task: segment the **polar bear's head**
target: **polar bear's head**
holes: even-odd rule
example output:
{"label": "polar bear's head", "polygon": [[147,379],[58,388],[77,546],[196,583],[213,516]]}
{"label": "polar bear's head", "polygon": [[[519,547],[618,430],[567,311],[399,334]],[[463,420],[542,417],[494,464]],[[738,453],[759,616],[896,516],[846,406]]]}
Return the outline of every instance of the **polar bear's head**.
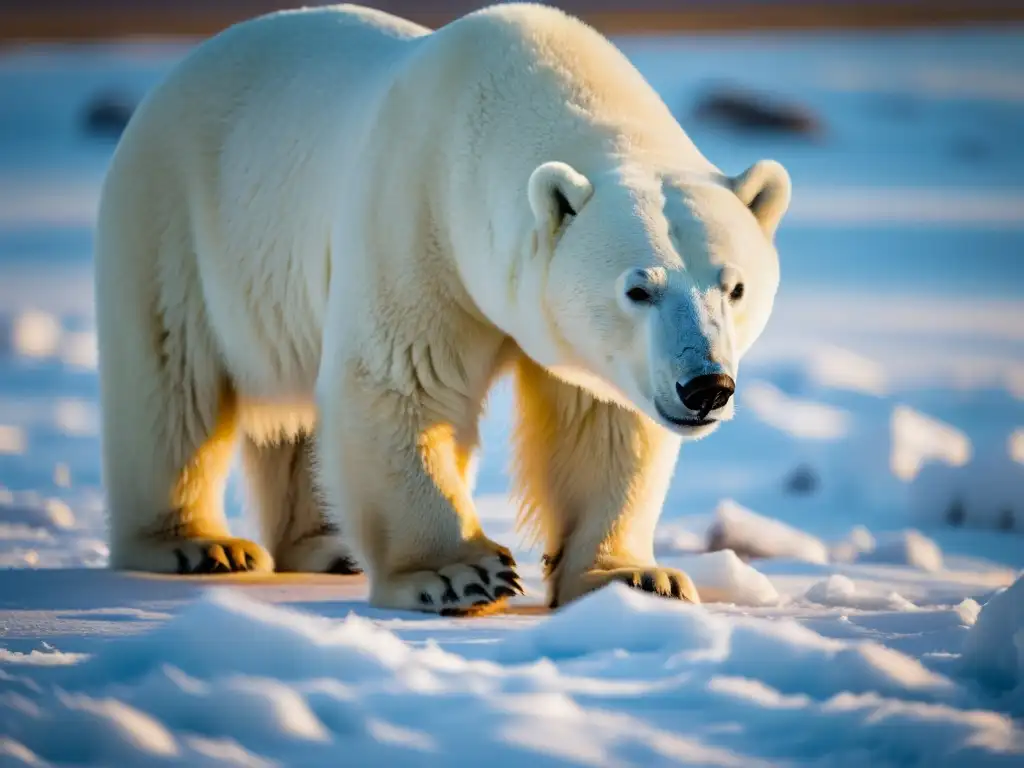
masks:
{"label": "polar bear's head", "polygon": [[530,175],[528,194],[536,231],[533,243],[544,270],[542,306],[550,359],[540,361],[556,376],[587,389],[596,396],[640,411],[686,438],[702,437],[734,414],[733,398],[740,359],[762,332],[769,318],[779,282],[779,265],[773,236],[790,203],[791,187],[787,171],[776,162],[763,159],[738,176],[668,174],[621,167],[589,178],[564,162],[545,162]]}

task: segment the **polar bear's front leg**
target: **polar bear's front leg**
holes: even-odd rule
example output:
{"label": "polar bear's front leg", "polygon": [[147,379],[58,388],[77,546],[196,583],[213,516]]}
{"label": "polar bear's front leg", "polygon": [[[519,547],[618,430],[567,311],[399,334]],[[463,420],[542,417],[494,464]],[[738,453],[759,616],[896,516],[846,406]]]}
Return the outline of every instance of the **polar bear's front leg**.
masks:
{"label": "polar bear's front leg", "polygon": [[545,543],[545,573],[549,603],[554,609],[614,580],[638,589],[696,603],[700,599],[689,577],[680,570],[658,567],[653,555],[653,536],[678,455],[679,439],[644,417],[611,404],[598,401],[580,389],[561,382],[525,358],[516,367],[516,387],[520,421],[516,436],[516,478],[524,503],[524,522],[535,523]]}
{"label": "polar bear's front leg", "polygon": [[[321,388],[318,460],[319,481],[329,503],[342,518],[370,581],[370,601],[374,606],[458,615],[484,610],[523,590],[510,551],[483,535],[466,481],[467,460],[473,448],[458,437],[462,433],[451,423],[440,420],[422,405],[421,393],[406,394],[380,386],[351,371]],[[476,418],[468,403],[466,418]]]}

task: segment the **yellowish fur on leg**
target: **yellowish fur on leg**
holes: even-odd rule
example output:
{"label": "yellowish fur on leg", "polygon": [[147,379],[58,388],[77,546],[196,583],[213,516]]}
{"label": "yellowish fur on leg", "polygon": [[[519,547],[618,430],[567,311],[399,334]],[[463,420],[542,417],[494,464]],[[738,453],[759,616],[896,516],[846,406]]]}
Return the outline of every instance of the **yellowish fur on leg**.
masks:
{"label": "yellowish fur on leg", "polygon": [[183,574],[226,573],[240,571],[273,571],[273,558],[256,543],[230,536],[223,510],[223,494],[234,447],[237,416],[236,401],[229,388],[224,387],[217,407],[214,428],[182,466],[170,494],[168,512],[155,516],[151,524],[120,544],[116,564],[120,569]]}
{"label": "yellowish fur on leg", "polygon": [[314,440],[301,432],[293,437],[282,436],[272,440],[245,439],[242,450],[242,463],[248,489],[249,503],[257,515],[263,539],[273,554],[277,571],[330,573],[348,575],[360,572],[358,564],[343,538],[339,524],[333,520],[315,482]]}
{"label": "yellowish fur on leg", "polygon": [[461,400],[450,398],[441,405],[430,401],[431,391],[420,384],[409,395],[375,384],[363,366],[352,365],[347,375],[330,381],[335,390],[323,400],[323,420],[319,432],[320,476],[332,499],[336,499],[370,581],[370,601],[374,606],[457,615],[475,612],[523,591],[510,550],[484,536],[466,480],[472,453],[476,448],[476,424],[490,370],[483,373],[479,385],[465,388],[475,395]]}
{"label": "yellowish fur on leg", "polygon": [[515,378],[519,420],[515,436],[515,479],[523,500],[519,522],[544,542],[549,605],[560,606],[612,581],[621,581],[638,589],[696,602],[698,598],[692,583],[682,572],[657,566],[653,553],[653,534],[672,475],[680,440],[643,416],[612,404],[598,401],[586,392],[560,381],[524,357],[516,367]]}

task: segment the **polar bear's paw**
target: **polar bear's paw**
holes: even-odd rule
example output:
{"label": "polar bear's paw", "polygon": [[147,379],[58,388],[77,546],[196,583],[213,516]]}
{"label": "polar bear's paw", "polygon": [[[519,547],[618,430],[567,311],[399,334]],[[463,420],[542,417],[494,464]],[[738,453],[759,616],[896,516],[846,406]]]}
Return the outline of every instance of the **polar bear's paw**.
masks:
{"label": "polar bear's paw", "polygon": [[550,607],[554,609],[613,582],[621,582],[634,589],[664,597],[697,604],[701,602],[696,588],[689,576],[680,570],[655,566],[633,566],[608,569],[596,569],[588,571],[576,580],[564,580],[560,585],[558,598],[551,603]]}
{"label": "polar bear's paw", "polygon": [[116,556],[116,566],[122,569],[159,573],[189,575],[234,573],[239,572],[273,572],[274,560],[264,548],[244,538],[216,538],[174,539],[138,542]]}
{"label": "polar bear's paw", "polygon": [[331,529],[331,532],[321,535],[303,537],[299,541],[275,551],[275,561],[277,572],[287,572],[320,573],[342,575],[353,575],[362,573],[362,569],[353,554],[342,538]]}
{"label": "polar bear's paw", "polygon": [[516,563],[508,550],[500,547],[498,551],[433,570],[424,570],[392,576],[373,588],[372,603],[381,607],[435,613],[445,616],[465,616],[490,612],[501,606],[508,598],[525,593],[516,569]]}
{"label": "polar bear's paw", "polygon": [[665,597],[669,597],[693,603],[699,603],[700,601],[695,585],[687,574],[677,569],[654,567],[652,568],[628,568],[616,569],[609,572],[609,581],[619,581],[635,589]]}

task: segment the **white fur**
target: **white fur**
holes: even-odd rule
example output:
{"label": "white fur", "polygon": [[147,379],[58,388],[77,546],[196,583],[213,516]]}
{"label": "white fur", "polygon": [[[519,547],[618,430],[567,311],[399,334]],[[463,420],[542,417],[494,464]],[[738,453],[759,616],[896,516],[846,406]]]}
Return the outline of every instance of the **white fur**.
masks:
{"label": "white fur", "polygon": [[[714,428],[677,426],[663,417],[688,418],[675,386],[705,372],[735,372],[769,317],[779,275],[772,237],[789,201],[789,179],[777,163],[760,163],[733,180],[701,155],[648,84],[611,43],[575,19],[540,5],[501,5],[469,15],[435,32],[377,11],[347,5],[277,13],[237,25],[199,46],[141,105],[122,138],[103,189],[96,245],[96,285],[107,490],[114,566],[159,571],[336,568],[353,554],[369,574],[374,605],[458,612],[502,597],[518,586],[507,550],[483,535],[470,498],[479,415],[490,384],[507,369],[514,372],[518,391],[517,489],[552,558],[548,594],[558,604],[616,578],[652,591],[698,599],[685,575],[655,565],[651,540],[682,437],[697,438]],[[243,463],[267,548],[228,537],[220,499],[235,436],[243,436]],[[623,296],[639,283],[656,293],[657,302],[640,307]],[[725,294],[740,279],[747,288],[733,307]]]}

